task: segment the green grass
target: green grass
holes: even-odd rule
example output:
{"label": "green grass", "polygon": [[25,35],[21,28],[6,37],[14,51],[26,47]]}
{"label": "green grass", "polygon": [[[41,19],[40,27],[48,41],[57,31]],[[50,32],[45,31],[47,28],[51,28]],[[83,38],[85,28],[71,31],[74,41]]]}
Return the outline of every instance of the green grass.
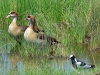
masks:
{"label": "green grass", "polygon": [[[34,1],[30,0],[31,1],[27,0],[23,1],[18,0],[14,0],[13,2],[9,0],[5,1],[1,1],[0,8],[0,16],[1,16],[0,21],[1,24],[0,25],[3,32],[8,35],[7,31],[8,29],[9,24],[11,23],[12,19],[7,19],[5,18],[10,11],[15,11],[19,14],[18,23],[20,25],[29,25],[29,23],[24,21],[24,18],[29,14],[34,14],[37,20],[37,25],[43,29],[47,35],[49,35],[56,38],[60,41],[61,41],[64,46],[67,46],[63,48],[64,54],[65,56],[65,52],[67,54],[66,50],[71,50],[77,49],[75,45],[79,45],[78,46],[82,43],[85,38],[85,35],[87,35],[91,36],[91,43],[90,45],[91,49],[97,47],[99,44],[99,37],[100,39],[99,32],[99,28],[100,30],[99,23],[100,23],[99,20],[100,14],[99,16],[100,9],[99,4],[99,0],[86,0],[88,1],[76,0],[77,1],[71,0],[67,1],[63,0],[62,1],[58,0],[52,1],[54,0],[49,1],[43,0],[39,1],[35,0]],[[9,37],[7,37],[7,40],[12,39]],[[25,41],[24,44],[23,42],[24,46],[25,46]]]}
{"label": "green grass", "polygon": [[[13,19],[6,19],[7,14],[11,11],[14,11],[18,13],[19,17],[18,18],[18,22],[16,22],[20,25],[29,25],[29,23],[25,21],[24,20],[25,17],[30,14],[34,15],[36,17],[37,23],[38,26],[45,31],[45,34],[49,35],[53,37],[54,37],[61,42],[60,47],[56,48],[58,49],[55,48],[55,55],[61,55],[66,56],[70,54],[74,54],[78,56],[84,55],[84,54],[88,55],[89,54],[90,59],[94,64],[95,60],[98,60],[100,56],[99,53],[100,52],[91,52],[90,50],[100,47],[100,12],[100,0],[22,0],[0,0],[0,37],[0,49],[4,46],[10,44],[10,48],[14,51],[18,51],[18,52],[22,58],[27,56],[30,53],[40,55],[42,56],[43,55],[49,54],[49,48],[45,48],[42,52],[38,46],[39,45],[35,45],[32,47],[26,44],[24,38],[23,38],[21,47],[18,46],[18,47],[14,49],[12,48],[16,45],[16,41],[9,36],[8,31],[8,27],[12,20]],[[41,75],[41,74],[45,75],[49,75],[50,71],[52,71],[51,69],[47,70],[46,70],[48,68],[46,68],[38,70],[40,71],[39,73],[37,69],[33,70],[28,70],[24,73],[31,75],[32,74],[37,75],[35,74]],[[91,36],[90,43],[89,42],[87,47],[87,43],[83,44],[83,42],[86,38],[85,39],[85,35]],[[52,74],[53,75],[56,73],[58,75],[65,74],[65,72],[63,73],[60,71],[53,71]],[[92,75],[93,72],[90,69],[90,73],[86,72],[86,74],[82,74],[84,73],[82,72],[78,75]],[[73,75],[77,75],[78,72],[76,70],[76,74],[70,74]],[[97,68],[97,72],[99,68]],[[44,72],[45,70],[47,71],[45,72]],[[97,64],[96,62],[95,64]]]}

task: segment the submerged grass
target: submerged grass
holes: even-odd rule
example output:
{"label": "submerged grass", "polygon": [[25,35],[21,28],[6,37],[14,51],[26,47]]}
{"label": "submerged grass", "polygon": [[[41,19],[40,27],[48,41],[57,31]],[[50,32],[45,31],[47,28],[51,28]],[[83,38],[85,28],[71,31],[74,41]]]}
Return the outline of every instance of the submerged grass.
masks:
{"label": "submerged grass", "polygon": [[[100,47],[100,25],[100,13],[99,15],[100,9],[100,0],[33,0],[12,0],[0,0],[0,29],[0,45],[1,47],[6,44],[10,44],[10,48],[14,51],[13,52],[17,50],[23,58],[23,56],[26,56],[31,53],[34,54],[42,55],[49,54],[49,48],[44,48],[44,50],[40,50],[40,48],[36,48],[39,46],[35,44],[34,43],[34,47],[32,47],[29,45],[27,45],[23,37],[22,46],[20,47],[21,46],[16,46],[18,47],[14,49],[12,48],[16,45],[16,41],[10,37],[7,31],[8,29],[9,24],[11,23],[12,19],[7,19],[5,18],[10,11],[16,11],[18,14],[19,15],[18,20],[18,25],[29,25],[29,23],[24,21],[24,19],[27,15],[31,14],[35,16],[37,21],[37,25],[46,32],[44,33],[46,34],[56,38],[60,41],[61,41],[60,47],[56,48],[58,49],[55,48],[55,55],[61,55],[65,56],[71,54],[75,54],[81,56],[80,54],[84,54],[88,55],[88,53],[92,56],[93,55],[96,53],[92,53],[90,50]],[[41,74],[46,75],[51,75],[52,72],[52,75],[58,75],[65,74],[60,71],[56,71],[50,72],[53,70],[49,69],[48,71],[46,66],[45,66],[46,68],[38,70],[39,69],[29,70],[25,71],[26,74],[30,74],[41,75]],[[94,73],[90,69],[89,73],[84,74],[85,75],[94,75]],[[70,75],[72,75],[78,75],[78,73],[79,72],[75,72],[75,74],[74,73]],[[79,75],[82,75],[83,75],[83,72],[81,73],[79,73]],[[90,39],[88,38],[89,36],[90,38]],[[93,60],[94,62],[96,61],[94,60]],[[88,50],[89,52],[87,52]],[[92,57],[91,59],[93,59]]]}

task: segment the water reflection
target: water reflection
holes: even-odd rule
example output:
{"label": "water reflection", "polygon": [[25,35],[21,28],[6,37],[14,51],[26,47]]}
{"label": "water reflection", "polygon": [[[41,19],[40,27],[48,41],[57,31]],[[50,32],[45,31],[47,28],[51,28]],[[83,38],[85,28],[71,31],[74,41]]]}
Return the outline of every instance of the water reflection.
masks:
{"label": "water reflection", "polygon": [[5,51],[6,50],[2,49],[1,62],[0,70],[0,74],[7,75],[7,71],[11,69],[12,69],[12,67],[10,61],[9,61]]}
{"label": "water reflection", "polygon": [[[25,75],[25,68],[30,67],[32,68],[34,66],[40,66],[41,68],[41,64],[45,65],[44,64],[50,65],[51,69],[56,70],[60,70],[66,72],[67,74],[71,73],[75,70],[72,65],[70,60],[67,60],[67,57],[66,59],[64,58],[56,58],[51,60],[44,57],[42,58],[29,59],[24,61],[23,62],[19,55],[15,54],[11,55],[8,55],[5,48],[2,49],[2,54],[0,56],[0,75],[7,75],[9,71],[10,72],[13,72],[11,71],[16,70],[18,74],[19,75]],[[81,60],[87,63],[88,64],[90,64],[91,63],[89,59],[90,58],[85,55],[86,56],[82,56],[80,55],[77,59]],[[27,61],[27,65],[26,63]]]}
{"label": "water reflection", "polygon": [[[22,61],[18,60],[17,59],[17,62],[15,58],[11,59],[13,58],[9,58],[9,54],[8,56],[7,53],[5,49],[6,48],[2,48],[2,54],[0,56],[0,75],[7,75],[8,73],[9,72],[15,69],[15,67],[13,66],[16,66],[18,71],[19,75],[23,75],[22,72],[23,74],[22,68],[24,68],[23,65]],[[13,65],[13,63],[11,63],[12,61],[13,60],[15,64]],[[18,56],[17,57],[18,59]],[[16,61],[16,62],[15,63],[15,61]]]}
{"label": "water reflection", "polygon": [[16,65],[17,65],[18,75],[24,75],[25,71],[24,73],[24,68],[25,68],[22,61],[18,61]]}
{"label": "water reflection", "polygon": [[67,60],[59,59],[61,60],[58,59],[56,60],[52,60],[51,63],[53,69],[56,70],[60,69],[61,70],[67,72],[65,73],[70,73],[74,71],[74,69],[71,64],[69,60],[65,59]]}

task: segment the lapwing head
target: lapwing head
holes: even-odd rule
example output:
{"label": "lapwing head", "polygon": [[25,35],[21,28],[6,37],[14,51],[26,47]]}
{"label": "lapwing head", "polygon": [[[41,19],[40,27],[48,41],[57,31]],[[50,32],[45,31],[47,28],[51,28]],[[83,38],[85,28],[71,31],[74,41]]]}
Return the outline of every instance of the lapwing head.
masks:
{"label": "lapwing head", "polygon": [[74,55],[70,55],[69,59],[74,60],[76,57]]}
{"label": "lapwing head", "polygon": [[18,16],[16,12],[12,11],[7,15],[8,16],[5,18],[16,17]]}

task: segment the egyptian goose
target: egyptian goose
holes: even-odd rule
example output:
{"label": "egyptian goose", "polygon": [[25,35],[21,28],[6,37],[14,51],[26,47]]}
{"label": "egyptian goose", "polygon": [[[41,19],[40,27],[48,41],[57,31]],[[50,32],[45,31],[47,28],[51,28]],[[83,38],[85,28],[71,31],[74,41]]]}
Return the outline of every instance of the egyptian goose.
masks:
{"label": "egyptian goose", "polygon": [[28,16],[23,20],[29,20],[30,22],[30,26],[25,30],[24,35],[25,40],[30,42],[43,43],[45,42],[50,46],[56,43],[59,43],[56,39],[51,37],[44,34],[36,33],[35,30],[35,26],[36,20],[34,16],[30,15]]}
{"label": "egyptian goose", "polygon": [[17,24],[18,14],[17,13],[12,11],[12,12],[9,13],[6,18],[8,18],[12,17],[13,19],[13,20],[9,26],[8,31],[9,34],[12,35],[19,44],[20,46],[21,44],[22,43],[18,40],[21,36],[28,26],[18,26]]}
{"label": "egyptian goose", "polygon": [[95,66],[96,65],[85,64],[87,63],[77,60],[76,57],[74,55],[70,55],[69,59],[71,59],[71,64],[72,62],[73,67],[77,68],[81,68],[85,69],[94,68]]}

